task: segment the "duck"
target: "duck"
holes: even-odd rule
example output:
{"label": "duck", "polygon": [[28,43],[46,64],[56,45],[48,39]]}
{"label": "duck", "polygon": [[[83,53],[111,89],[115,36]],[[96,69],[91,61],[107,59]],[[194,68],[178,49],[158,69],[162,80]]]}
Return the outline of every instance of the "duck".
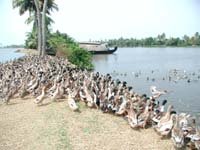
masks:
{"label": "duck", "polygon": [[120,98],[122,101],[121,105],[119,106],[119,110],[114,113],[117,115],[123,115],[126,111],[126,105],[128,101],[126,100],[124,96],[121,96]]}
{"label": "duck", "polygon": [[79,92],[78,92],[80,100],[86,103],[86,96],[83,88],[80,88]]}
{"label": "duck", "polygon": [[143,128],[147,128],[146,127],[150,120],[151,113],[149,109],[149,105],[147,102],[145,109],[143,113],[139,114],[138,119],[138,121],[139,127]]}
{"label": "duck", "polygon": [[169,104],[168,109],[165,115],[162,117],[161,118],[158,123],[157,126],[154,127],[154,128],[162,137],[167,136],[168,136],[171,131],[173,126],[173,122],[176,114],[172,113],[174,114],[171,114],[171,111],[173,107],[174,106],[170,105]]}
{"label": "duck", "polygon": [[[164,114],[165,107],[167,102],[167,100],[163,100],[161,106],[159,106],[159,101],[158,101],[152,100],[154,101],[151,101],[153,106],[152,111],[154,108],[154,112],[152,112],[152,117],[151,118],[153,125],[156,124],[158,124],[159,121]],[[156,103],[157,101],[157,105]]]}
{"label": "duck", "polygon": [[196,137],[192,139],[194,142],[195,146],[197,150],[200,150],[200,131],[199,127],[196,127]]}
{"label": "duck", "polygon": [[84,90],[85,93],[87,106],[91,108],[94,107],[95,103],[91,95],[90,94],[90,93],[87,87],[85,85]]}
{"label": "duck", "polygon": [[76,103],[74,99],[74,96],[71,92],[69,88],[66,90],[68,91],[67,102],[70,109],[74,111],[77,111],[79,108]]}
{"label": "duck", "polygon": [[7,104],[10,102],[10,98],[11,100],[13,93],[12,95],[12,91],[9,91],[5,97],[4,99],[4,103]]}
{"label": "duck", "polygon": [[51,99],[52,101],[56,101],[56,100],[59,95],[59,84],[56,85],[56,89],[51,95]]}
{"label": "duck", "polygon": [[53,85],[48,91],[48,93],[52,94],[53,92],[54,91],[55,91],[57,86],[57,82],[58,81],[54,80],[54,84]]}
{"label": "duck", "polygon": [[22,85],[20,89],[19,90],[19,96],[20,98],[24,98],[25,96],[29,94],[29,93],[26,88],[26,83],[22,83]]}
{"label": "duck", "polygon": [[37,97],[36,98],[34,101],[34,103],[38,105],[42,103],[45,97],[45,94],[46,86],[44,86],[42,87],[42,91],[41,95],[40,95]]}
{"label": "duck", "polygon": [[36,94],[35,91],[39,86],[40,81],[39,83],[39,81],[41,80],[37,79],[36,78],[36,82],[28,89],[26,90],[30,91],[28,92],[34,95]]}
{"label": "duck", "polygon": [[153,96],[151,96],[155,99],[158,98],[162,95],[163,95],[167,93],[167,90],[159,90],[161,91],[157,90],[157,87],[155,86],[150,86],[150,92],[151,92]]}
{"label": "duck", "polygon": [[127,113],[126,117],[128,118],[128,122],[131,128],[134,129],[138,129],[139,125],[138,124],[138,116],[135,109],[133,108],[132,104],[130,104],[130,108],[128,110],[127,108]]}
{"label": "duck", "polygon": [[195,149],[199,150],[200,148],[200,131],[199,126],[196,125],[195,129],[195,133],[193,134],[188,135],[190,136],[186,136],[190,138],[190,142],[186,145],[189,146],[194,146],[195,148]]}
{"label": "duck", "polygon": [[57,99],[61,99],[65,98],[64,94],[65,94],[64,81],[62,81],[59,86],[59,94],[57,98]]}
{"label": "duck", "polygon": [[170,133],[173,127],[173,122],[176,114],[171,114],[170,119],[167,121],[162,123],[162,125],[161,123],[157,129],[156,127],[156,131],[163,137],[165,137],[169,136]]}
{"label": "duck", "polygon": [[179,119],[179,115],[176,115],[175,123],[172,129],[171,136],[171,138],[175,147],[181,149],[179,148],[183,148],[185,145],[185,139],[184,134],[180,126]]}

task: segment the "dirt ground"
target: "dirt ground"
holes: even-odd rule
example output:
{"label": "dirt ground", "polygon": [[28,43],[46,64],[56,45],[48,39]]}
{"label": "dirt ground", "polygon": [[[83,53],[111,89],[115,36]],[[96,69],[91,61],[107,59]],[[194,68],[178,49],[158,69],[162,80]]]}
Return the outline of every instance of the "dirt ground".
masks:
{"label": "dirt ground", "polygon": [[0,149],[3,150],[64,150],[62,149],[71,150],[169,150],[174,149],[170,139],[162,139],[151,129],[146,129],[137,131],[130,128],[127,122],[123,118],[103,113],[99,110],[87,108],[84,104],[79,104],[80,108],[80,112],[74,112],[70,110],[65,100],[58,102],[50,102],[46,99],[43,106],[37,106],[33,103],[33,99],[29,99],[24,100],[20,99],[12,99],[10,105],[0,104]]}

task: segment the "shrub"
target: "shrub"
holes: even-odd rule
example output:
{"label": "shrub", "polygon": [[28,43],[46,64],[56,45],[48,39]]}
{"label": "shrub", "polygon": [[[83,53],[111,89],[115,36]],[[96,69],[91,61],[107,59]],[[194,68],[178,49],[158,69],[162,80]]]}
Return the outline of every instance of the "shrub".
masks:
{"label": "shrub", "polygon": [[90,53],[88,51],[81,48],[79,46],[71,37],[66,34],[62,33],[61,34],[58,30],[56,33],[51,34],[51,35],[48,41],[49,46],[53,48],[56,53],[56,56],[63,57],[67,57],[71,63],[75,64],[78,67],[82,69],[89,69],[89,70],[93,69],[92,61],[92,57]]}
{"label": "shrub", "polygon": [[[70,62],[74,64],[78,67],[82,69],[93,69],[92,61],[92,57],[90,53],[86,50],[83,49],[79,47],[78,43],[75,42],[75,40],[66,34],[65,33],[61,33],[58,31],[54,32],[56,33],[52,33],[48,35],[47,46],[47,54],[59,56],[57,57],[64,57],[68,58]],[[33,32],[27,34],[26,47],[27,48],[36,48],[37,43],[36,40],[36,34]]]}
{"label": "shrub", "polygon": [[92,61],[92,57],[90,53],[84,49],[82,48],[76,47],[72,52],[68,59],[69,59],[70,62],[76,65],[78,65],[76,66],[82,69],[86,69],[90,70],[93,69],[93,66],[91,62]]}

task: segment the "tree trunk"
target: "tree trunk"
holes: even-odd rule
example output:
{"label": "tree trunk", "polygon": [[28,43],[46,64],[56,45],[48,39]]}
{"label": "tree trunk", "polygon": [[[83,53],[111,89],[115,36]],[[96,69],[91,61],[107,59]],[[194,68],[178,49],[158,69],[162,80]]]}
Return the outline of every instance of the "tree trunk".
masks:
{"label": "tree trunk", "polygon": [[46,16],[47,4],[48,0],[44,0],[43,6],[42,21],[42,56],[44,56],[46,52]]}
{"label": "tree trunk", "polygon": [[39,1],[38,0],[34,0],[34,1],[36,8],[37,12],[37,16],[38,28],[37,27],[38,35],[38,48],[39,54],[41,57],[42,51],[42,29],[41,24],[42,26],[41,21],[41,15],[39,7]]}

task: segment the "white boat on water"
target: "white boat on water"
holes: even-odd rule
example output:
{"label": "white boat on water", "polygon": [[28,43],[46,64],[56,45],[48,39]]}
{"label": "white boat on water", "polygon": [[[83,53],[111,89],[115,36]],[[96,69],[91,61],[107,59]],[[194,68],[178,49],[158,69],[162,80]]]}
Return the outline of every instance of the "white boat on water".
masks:
{"label": "white boat on water", "polygon": [[79,42],[79,46],[82,48],[86,49],[87,50],[93,54],[110,54],[114,53],[117,49],[117,47],[111,48],[107,48],[109,47],[105,44],[100,43],[96,42]]}

